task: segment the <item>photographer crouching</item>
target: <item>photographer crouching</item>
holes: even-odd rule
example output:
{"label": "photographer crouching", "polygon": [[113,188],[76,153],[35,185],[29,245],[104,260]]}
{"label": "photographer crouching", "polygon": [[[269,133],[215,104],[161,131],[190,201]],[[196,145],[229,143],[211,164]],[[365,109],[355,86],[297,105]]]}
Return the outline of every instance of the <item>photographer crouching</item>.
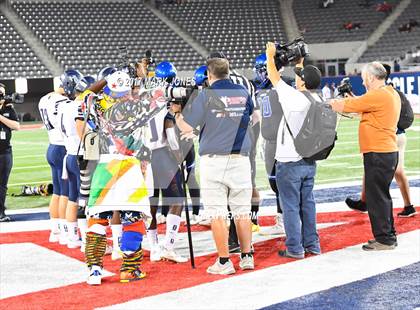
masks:
{"label": "photographer crouching", "polygon": [[399,95],[391,85],[386,85],[387,72],[383,65],[378,62],[367,63],[362,72],[362,77],[367,93],[361,96],[330,101],[333,111],[349,113],[361,113],[361,118],[359,129],[359,139],[360,151],[363,155],[366,204],[371,224],[372,231],[375,239],[369,241],[361,247],[366,251],[379,250],[391,250],[397,246],[396,232],[394,226],[392,197],[391,199],[389,188],[395,173],[398,161],[397,126],[401,109],[401,101]]}
{"label": "photographer crouching", "polygon": [[12,148],[10,142],[12,130],[19,130],[20,126],[17,115],[9,98],[5,96],[6,90],[5,85],[0,84],[0,222],[10,221],[10,217],[6,216],[5,211],[5,202],[9,177],[13,165]]}

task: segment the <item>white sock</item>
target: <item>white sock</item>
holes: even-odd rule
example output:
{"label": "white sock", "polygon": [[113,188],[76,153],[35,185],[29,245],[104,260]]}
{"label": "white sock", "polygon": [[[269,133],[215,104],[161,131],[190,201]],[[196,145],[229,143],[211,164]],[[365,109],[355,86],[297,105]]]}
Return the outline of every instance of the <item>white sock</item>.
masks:
{"label": "white sock", "polygon": [[79,239],[77,228],[77,222],[67,222],[67,230],[68,240],[71,241],[78,241]]}
{"label": "white sock", "polygon": [[82,218],[77,220],[77,224],[79,228],[82,241],[85,245],[86,241],[86,234],[88,225],[87,224],[87,220],[86,218]]}
{"label": "white sock", "polygon": [[181,221],[181,217],[173,214],[168,214],[167,217],[166,226],[165,247],[168,250],[172,250],[174,247],[174,243],[175,243]]}
{"label": "white sock", "polygon": [[50,228],[52,233],[56,234],[60,232],[59,220],[61,219],[57,218],[51,218],[50,221],[51,228]]}
{"label": "white sock", "polygon": [[113,249],[119,251],[120,247],[119,246],[119,242],[122,235],[123,228],[122,224],[111,224],[112,237],[113,243]]}
{"label": "white sock", "polygon": [[64,219],[59,219],[59,222],[60,234],[65,235],[67,235],[67,229],[66,220]]}
{"label": "white sock", "polygon": [[148,229],[150,230],[146,230],[146,235],[148,240],[151,247],[156,246],[158,243],[158,238],[157,229]]}

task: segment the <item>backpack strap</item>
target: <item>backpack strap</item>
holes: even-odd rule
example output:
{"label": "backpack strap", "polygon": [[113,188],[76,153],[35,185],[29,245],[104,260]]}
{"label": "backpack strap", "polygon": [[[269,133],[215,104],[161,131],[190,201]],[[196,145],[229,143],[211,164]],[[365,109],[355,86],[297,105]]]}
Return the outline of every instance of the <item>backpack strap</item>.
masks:
{"label": "backpack strap", "polygon": [[[305,95],[308,100],[309,100],[311,104],[314,104],[315,102],[315,100],[312,95],[311,92],[307,91],[301,91],[301,93]],[[286,125],[287,128],[291,136],[293,141],[295,141],[295,137],[293,135],[289,125],[287,121],[287,119],[283,110],[283,115]],[[322,99],[322,98],[320,95],[319,97]],[[284,135],[283,138],[284,140]]]}

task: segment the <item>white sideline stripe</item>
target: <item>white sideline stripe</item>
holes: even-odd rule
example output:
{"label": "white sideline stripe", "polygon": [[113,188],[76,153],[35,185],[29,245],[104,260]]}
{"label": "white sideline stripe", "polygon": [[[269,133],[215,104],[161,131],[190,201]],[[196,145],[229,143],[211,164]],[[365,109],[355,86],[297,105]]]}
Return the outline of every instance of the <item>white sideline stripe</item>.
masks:
{"label": "white sideline stripe", "polygon": [[[370,277],[418,262],[420,255],[419,247],[420,239],[420,230],[399,235],[398,240],[399,246],[393,251],[364,252],[359,245],[346,248],[321,255],[252,272],[244,273],[235,277],[228,277],[221,280],[171,292],[135,300],[99,309],[224,309],[228,308],[235,309],[256,309],[282,302]],[[263,298],[252,298],[257,296],[263,296]]]}
{"label": "white sideline stripe", "polygon": [[48,142],[36,142],[20,141],[12,141],[12,145],[33,145],[44,146],[48,146]]}
{"label": "white sideline stripe", "polygon": [[31,170],[29,169],[44,168],[49,167],[49,165],[33,165],[35,166],[30,166],[14,167],[13,166],[12,171],[17,170],[22,170],[26,169]]}
{"label": "white sideline stripe", "polygon": [[[87,273],[87,269],[85,263],[70,257],[32,243],[19,243],[15,244],[0,244],[0,266],[1,270],[0,277],[0,299],[53,288],[61,287],[86,281]],[[114,275],[104,269],[104,275],[109,276]],[[17,252],[17,256],[12,254]]]}

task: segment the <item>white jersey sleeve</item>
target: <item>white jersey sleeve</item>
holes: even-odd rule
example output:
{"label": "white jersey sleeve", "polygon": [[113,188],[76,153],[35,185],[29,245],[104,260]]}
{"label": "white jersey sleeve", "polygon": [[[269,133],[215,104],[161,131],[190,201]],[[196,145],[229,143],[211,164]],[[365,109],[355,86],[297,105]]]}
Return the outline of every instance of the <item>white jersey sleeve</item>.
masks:
{"label": "white jersey sleeve", "polygon": [[81,149],[79,151],[80,139],[77,133],[76,126],[76,118],[78,118],[78,107],[77,103],[73,101],[70,101],[65,104],[59,106],[59,116],[60,124],[59,129],[64,141],[64,144],[69,155],[78,155],[78,150],[81,155],[83,150]]}
{"label": "white jersey sleeve", "polygon": [[58,112],[60,105],[70,102],[68,98],[56,93],[51,93],[42,97],[39,102],[38,107],[44,125],[47,130],[50,144],[59,145],[64,145],[64,142],[61,133],[59,129],[60,123]]}
{"label": "white jersey sleeve", "polygon": [[153,117],[153,118],[149,120],[148,125],[148,131],[149,129],[148,138],[146,145],[150,150],[155,150],[161,148],[166,147],[168,144],[166,136],[164,132],[164,126],[165,118],[168,112],[168,109],[163,109]]}

